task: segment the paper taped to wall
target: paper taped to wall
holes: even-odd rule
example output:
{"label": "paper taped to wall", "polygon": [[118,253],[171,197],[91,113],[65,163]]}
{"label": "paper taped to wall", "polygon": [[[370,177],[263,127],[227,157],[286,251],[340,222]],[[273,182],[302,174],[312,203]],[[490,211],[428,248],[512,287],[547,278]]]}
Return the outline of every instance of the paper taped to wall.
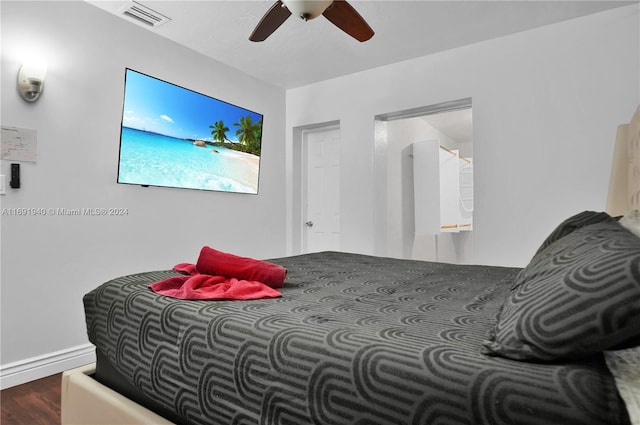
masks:
{"label": "paper taped to wall", "polygon": [[0,159],[5,160],[28,162],[36,163],[37,143],[37,130],[7,126],[1,125],[1,144]]}

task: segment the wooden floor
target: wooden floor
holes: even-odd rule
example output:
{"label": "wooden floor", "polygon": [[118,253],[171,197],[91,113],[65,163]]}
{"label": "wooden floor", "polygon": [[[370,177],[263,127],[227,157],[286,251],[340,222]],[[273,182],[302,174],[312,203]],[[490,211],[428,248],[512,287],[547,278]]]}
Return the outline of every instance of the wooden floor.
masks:
{"label": "wooden floor", "polygon": [[3,390],[0,393],[0,401],[1,411],[0,424],[5,425],[60,425],[61,421],[60,414],[61,380],[61,374],[55,375]]}

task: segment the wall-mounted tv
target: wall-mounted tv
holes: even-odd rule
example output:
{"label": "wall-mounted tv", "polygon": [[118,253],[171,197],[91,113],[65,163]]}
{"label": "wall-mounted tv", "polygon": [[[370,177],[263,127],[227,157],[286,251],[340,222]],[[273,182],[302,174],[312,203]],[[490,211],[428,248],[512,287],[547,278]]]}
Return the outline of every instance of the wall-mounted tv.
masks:
{"label": "wall-mounted tv", "polygon": [[127,68],[125,72],[124,93],[117,182],[127,184],[208,190],[230,192],[257,194],[258,188],[262,135],[263,115]]}

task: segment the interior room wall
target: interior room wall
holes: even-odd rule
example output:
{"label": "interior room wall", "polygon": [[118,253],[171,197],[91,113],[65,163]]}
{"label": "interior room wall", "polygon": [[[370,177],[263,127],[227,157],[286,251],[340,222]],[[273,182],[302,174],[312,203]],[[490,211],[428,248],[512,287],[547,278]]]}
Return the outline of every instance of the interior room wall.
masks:
{"label": "interior room wall", "polygon": [[[387,146],[376,137],[374,116],[465,98],[473,99],[475,201],[473,251],[476,263],[523,267],[549,232],[565,217],[587,209],[604,210],[617,124],[628,121],[640,101],[640,41],[638,4],[624,7],[338,78],[287,91],[287,129],[321,122],[340,121],[343,147],[341,176],[342,244],[343,250],[382,255],[390,253],[387,235],[387,206],[390,194],[385,191]],[[299,200],[300,187],[293,172],[294,131],[287,131],[288,213]]]}
{"label": "interior room wall", "polygon": [[[88,4],[80,1],[1,1],[1,59],[2,125],[37,129],[37,163],[22,163],[22,187],[0,196],[3,213],[1,220],[1,336],[2,386],[33,376],[26,373],[46,374],[88,362],[90,355],[83,315],[82,295],[115,276],[148,270],[169,269],[178,262],[195,262],[202,245],[255,258],[272,258],[285,255],[284,139],[285,90],[255,79]],[[258,195],[120,185],[116,181],[125,66],[263,114],[265,121]],[[16,88],[17,74],[25,53],[32,49],[43,53],[49,63],[44,92],[36,103],[28,104],[20,98]],[[61,216],[8,213],[20,208],[125,208],[126,214],[119,216]],[[2,161],[2,174],[8,174],[10,161]]]}

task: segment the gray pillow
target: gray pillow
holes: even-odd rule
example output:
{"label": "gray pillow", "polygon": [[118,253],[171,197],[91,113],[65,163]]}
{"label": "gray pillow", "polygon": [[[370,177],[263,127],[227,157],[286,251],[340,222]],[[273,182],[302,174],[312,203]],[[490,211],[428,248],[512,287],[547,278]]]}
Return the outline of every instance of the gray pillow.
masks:
{"label": "gray pillow", "polygon": [[640,339],[640,238],[634,235],[612,218],[605,221],[581,227],[555,241],[533,257],[529,265],[520,272],[498,315],[497,321],[483,345],[483,353],[519,360],[548,361],[564,359],[578,359]]}
{"label": "gray pillow", "polygon": [[584,226],[601,222],[611,220],[610,215],[605,212],[584,211],[568,218],[558,225],[543,242],[535,254],[539,253],[543,250],[557,240]]}

